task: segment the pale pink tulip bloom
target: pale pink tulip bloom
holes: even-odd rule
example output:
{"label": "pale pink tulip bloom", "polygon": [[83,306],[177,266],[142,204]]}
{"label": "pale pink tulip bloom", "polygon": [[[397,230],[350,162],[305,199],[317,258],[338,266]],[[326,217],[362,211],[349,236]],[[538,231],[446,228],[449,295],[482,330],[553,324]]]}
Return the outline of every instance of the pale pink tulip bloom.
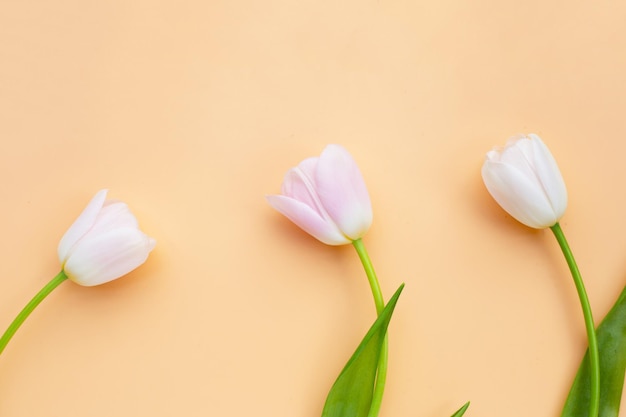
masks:
{"label": "pale pink tulip bloom", "polygon": [[60,241],[58,248],[58,256],[64,271],[70,280],[84,286],[94,286],[114,280],[132,271],[145,262],[156,241],[145,234],[139,229],[138,222],[125,203],[111,200],[105,201],[108,190],[101,190],[94,197],[80,215],[70,227]]}
{"label": "pale pink tulip bloom", "polygon": [[530,227],[540,229],[554,226],[560,219],[566,210],[568,198],[565,184],[556,162],[549,150],[536,134],[513,136],[502,149],[495,149],[487,153],[485,161],[482,167],[482,176],[487,189],[500,206],[518,221]]}
{"label": "pale pink tulip bloom", "polygon": [[271,206],[284,215],[305,231],[325,244],[334,245],[347,244],[362,237],[370,227],[372,220],[372,211],[370,199],[366,186],[358,167],[349,152],[339,145],[328,145],[320,156],[306,159],[286,173],[281,190],[281,195],[272,195],[266,197]]}

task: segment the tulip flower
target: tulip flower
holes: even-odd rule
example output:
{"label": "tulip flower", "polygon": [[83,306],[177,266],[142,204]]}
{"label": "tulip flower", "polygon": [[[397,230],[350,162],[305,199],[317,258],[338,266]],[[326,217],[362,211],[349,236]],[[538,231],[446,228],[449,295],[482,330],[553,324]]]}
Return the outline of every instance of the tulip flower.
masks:
{"label": "tulip flower", "polygon": [[325,148],[320,156],[306,159],[297,166],[289,170],[285,176],[281,189],[281,195],[266,196],[269,204],[305,231],[325,244],[334,245],[348,244],[362,237],[368,230],[372,221],[372,210],[368,192],[358,167],[348,151],[338,145],[330,145]]}
{"label": "tulip flower", "polygon": [[567,190],[556,162],[549,150],[537,135],[530,134],[526,136],[516,136],[510,139],[504,148],[488,152],[482,168],[482,176],[487,189],[501,207],[520,222],[530,227],[539,229],[550,228],[554,234],[570,269],[577,291],[584,319],[589,346],[590,376],[590,392],[584,394],[589,396],[589,417],[597,417],[599,412],[600,374],[599,354],[595,326],[589,301],[579,269],[559,222],[567,206]]}
{"label": "tulip flower", "polygon": [[[306,159],[286,173],[281,189],[281,195],[271,195],[266,197],[271,206],[288,218],[302,229],[323,243],[330,245],[353,244],[365,270],[370,285],[378,316],[382,313],[385,305],[378,279],[361,238],[365,235],[371,225],[373,216],[369,194],[359,169],[349,152],[340,145],[328,145],[319,156]],[[388,360],[387,340],[385,336],[379,360],[373,364],[377,369],[377,376],[369,415],[373,417],[377,416],[380,408],[385,384]]]}
{"label": "tulip flower", "polygon": [[526,136],[516,136],[510,139],[504,149],[495,149],[487,153],[482,169],[482,176],[487,189],[500,206],[518,221],[530,227],[540,229],[550,227],[557,223],[563,215],[567,206],[567,190],[557,164],[549,150],[537,135],[530,134]]}
{"label": "tulip flower", "polygon": [[107,190],[101,190],[95,196],[81,214],[63,236],[58,247],[58,256],[63,268],[69,279],[83,286],[90,286],[99,285],[118,278],[133,270],[145,262],[149,253],[155,247],[155,240],[144,234],[138,227],[137,221],[124,202],[116,201],[105,201]]}
{"label": "tulip flower", "polygon": [[130,272],[145,262],[149,253],[155,247],[155,240],[144,234],[138,227],[137,221],[125,203],[117,201],[105,201],[107,190],[101,190],[95,196],[61,239],[58,248],[58,255],[63,270],[44,286],[17,316],[0,339],[0,354],[12,337],[32,311],[59,285],[68,279],[84,286],[92,286],[102,284],[118,278]]}

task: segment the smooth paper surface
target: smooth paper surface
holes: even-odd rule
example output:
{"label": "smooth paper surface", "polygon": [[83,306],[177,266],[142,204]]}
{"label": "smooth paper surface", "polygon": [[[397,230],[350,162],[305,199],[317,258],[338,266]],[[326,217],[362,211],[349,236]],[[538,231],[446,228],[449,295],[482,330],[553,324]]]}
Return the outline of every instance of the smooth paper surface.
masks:
{"label": "smooth paper surface", "polygon": [[109,188],[109,197],[126,201],[157,246],[144,266],[118,281],[91,289],[65,282],[32,314],[0,357],[0,415],[10,417],[213,416],[318,417],[337,373],[376,317],[365,275],[353,247],[329,247],[317,242],[269,207],[263,196],[279,192],[284,172],[334,142],[347,147],[360,167],[372,198],[375,222],[364,239],[387,298],[403,281],[407,284],[389,329],[390,369],[380,416],[447,416],[468,400],[472,403],[465,416],[558,416],[586,347],[583,320],[570,273],[551,232],[528,229],[507,215],[489,196],[479,176],[484,154],[514,134],[536,132],[553,151],[571,196],[561,224],[580,266],[598,323],[626,284],[626,123],[626,4],[621,2],[469,1],[77,1],[61,0],[53,2],[7,1],[0,3],[0,256],[0,327],[4,330],[28,300],[60,270],[55,249],[64,232],[99,188]]}

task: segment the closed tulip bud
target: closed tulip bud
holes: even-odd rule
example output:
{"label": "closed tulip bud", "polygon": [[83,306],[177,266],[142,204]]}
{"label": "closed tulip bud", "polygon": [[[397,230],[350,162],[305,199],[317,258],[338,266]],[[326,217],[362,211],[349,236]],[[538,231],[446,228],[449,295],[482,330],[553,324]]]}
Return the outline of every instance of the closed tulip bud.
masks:
{"label": "closed tulip bud", "polygon": [[65,274],[73,281],[84,286],[92,286],[102,284],[118,278],[132,271],[145,262],[149,253],[154,247],[156,242],[140,230],[136,219],[125,203],[118,201],[105,201],[108,190],[101,190],[95,196],[61,239],[58,248],[58,256]]}
{"label": "closed tulip bud", "polygon": [[503,149],[495,149],[487,153],[485,161],[482,167],[482,176],[487,189],[499,205],[513,217],[522,223],[530,227],[540,229],[554,226],[563,215],[567,206],[567,192],[564,181],[555,160],[549,150],[537,135],[531,133],[527,136],[516,136],[510,139]]}
{"label": "closed tulip bud", "polygon": [[372,210],[369,195],[364,181],[358,167],[348,151],[338,145],[328,145],[320,156],[306,159],[286,173],[282,186],[280,195],[266,196],[270,205],[308,233],[322,242],[331,245],[341,245],[350,243],[362,237],[370,227],[372,220]]}

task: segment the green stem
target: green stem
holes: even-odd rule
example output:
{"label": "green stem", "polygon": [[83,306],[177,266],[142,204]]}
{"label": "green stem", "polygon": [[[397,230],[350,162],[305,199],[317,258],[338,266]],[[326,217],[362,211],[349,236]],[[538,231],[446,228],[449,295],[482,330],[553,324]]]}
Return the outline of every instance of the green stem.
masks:
{"label": "green stem", "polygon": [[53,279],[40,290],[23,309],[12,322],[0,339],[0,354],[1,354],[12,337],[30,314],[55,288],[68,278],[64,271],[59,272]]}
{"label": "green stem", "polygon": [[592,315],[591,307],[589,301],[582,278],[570,248],[564,235],[559,223],[558,222],[551,228],[560,246],[565,257],[573,277],[580,301],[583,313],[588,340],[591,378],[590,417],[597,417],[599,412],[600,378],[600,370],[598,346],[595,329],[595,324]]}
{"label": "green stem", "polygon": [[[386,334],[381,351],[378,365],[376,383],[373,394],[371,406],[368,417],[377,417],[381,407],[386,380],[388,364],[388,339]],[[356,250],[364,268],[369,282],[378,315],[383,311],[385,305],[379,282],[368,254],[361,239],[358,239],[352,242]]]}

